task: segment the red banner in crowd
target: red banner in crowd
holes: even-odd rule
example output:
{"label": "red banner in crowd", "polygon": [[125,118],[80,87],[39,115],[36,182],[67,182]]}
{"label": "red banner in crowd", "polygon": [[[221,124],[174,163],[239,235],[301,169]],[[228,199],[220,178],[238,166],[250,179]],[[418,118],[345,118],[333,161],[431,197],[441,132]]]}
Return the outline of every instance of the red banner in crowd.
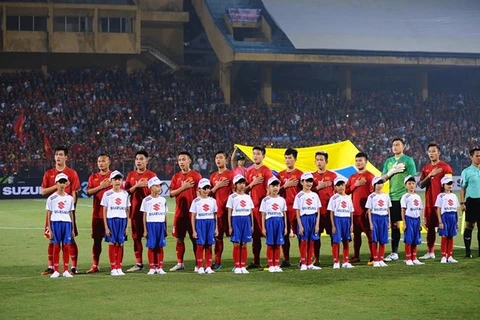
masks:
{"label": "red banner in crowd", "polygon": [[22,112],[18,117],[14,123],[13,128],[14,131],[20,142],[23,143],[23,134],[25,118],[24,117],[24,113]]}

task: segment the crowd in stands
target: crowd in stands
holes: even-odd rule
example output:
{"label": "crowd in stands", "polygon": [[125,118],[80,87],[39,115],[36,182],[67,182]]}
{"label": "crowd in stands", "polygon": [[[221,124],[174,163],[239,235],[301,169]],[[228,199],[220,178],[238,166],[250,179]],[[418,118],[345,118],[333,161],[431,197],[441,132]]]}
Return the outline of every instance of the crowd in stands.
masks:
{"label": "crowd in stands", "polygon": [[[361,150],[367,152],[372,163],[381,170],[383,162],[391,153],[391,140],[395,137],[405,138],[407,146],[406,154],[411,155],[420,167],[428,161],[425,150],[428,143],[434,140],[442,146],[442,158],[452,164],[457,175],[464,165],[468,165],[468,149],[478,144],[478,132],[480,95],[432,93],[427,101],[423,101],[415,92],[354,92],[350,102],[340,97],[339,92],[283,90],[275,93],[275,106],[234,103],[224,106],[220,88],[214,82],[199,76],[180,78],[163,75],[154,68],[128,75],[124,70],[85,69],[51,73],[46,76],[38,72],[28,72],[0,75],[0,176],[16,174],[40,177],[45,169],[54,163],[45,159],[44,132],[52,147],[59,145],[70,146],[69,162],[72,167],[84,174],[96,171],[96,156],[104,152],[111,156],[114,168],[126,171],[133,170],[133,158],[136,150],[145,149],[151,154],[150,168],[166,179],[175,171],[175,154],[182,150],[189,150],[194,156],[194,167],[205,176],[214,169],[214,153],[219,150],[232,151],[234,143],[251,145],[260,144],[276,147],[298,147],[325,144],[349,139]],[[23,112],[25,118],[22,142],[18,140],[13,128],[15,120]]]}

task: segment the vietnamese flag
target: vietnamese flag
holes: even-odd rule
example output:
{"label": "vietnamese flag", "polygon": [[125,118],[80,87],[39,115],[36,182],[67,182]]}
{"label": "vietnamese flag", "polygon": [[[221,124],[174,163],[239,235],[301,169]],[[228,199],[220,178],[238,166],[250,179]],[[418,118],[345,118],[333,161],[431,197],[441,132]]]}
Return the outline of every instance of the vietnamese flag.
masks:
{"label": "vietnamese flag", "polygon": [[24,113],[22,112],[18,117],[14,123],[13,128],[14,131],[20,142],[23,142],[23,134],[25,118],[24,117]]}
{"label": "vietnamese flag", "polygon": [[48,161],[51,161],[52,159],[52,148],[49,140],[45,131],[40,126],[40,130],[39,130],[43,135],[43,146],[45,155],[45,159]]}

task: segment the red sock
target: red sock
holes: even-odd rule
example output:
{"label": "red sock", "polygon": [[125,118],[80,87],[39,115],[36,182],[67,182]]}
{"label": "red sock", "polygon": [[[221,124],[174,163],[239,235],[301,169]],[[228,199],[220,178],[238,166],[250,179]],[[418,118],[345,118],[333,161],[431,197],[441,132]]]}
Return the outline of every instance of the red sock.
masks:
{"label": "red sock", "polygon": [[204,250],[203,245],[197,245],[196,250],[196,256],[197,266],[198,268],[203,267],[203,252]]}
{"label": "red sock", "polygon": [[161,269],[163,268],[164,252],[163,248],[161,247],[159,248],[158,249],[157,254],[157,258],[158,268]]}
{"label": "red sock", "polygon": [[417,260],[417,245],[412,245],[412,260]]}
{"label": "red sock", "polygon": [[274,253],[274,266],[280,266],[280,260],[281,252],[280,247],[279,245],[275,245],[274,247],[273,245]]}
{"label": "red sock", "polygon": [[405,248],[406,260],[412,260],[411,247],[411,245],[407,244],[405,244]]}
{"label": "red sock", "polygon": [[147,253],[149,265],[150,270],[155,268],[154,265],[155,250],[150,248],[148,248]]}
{"label": "red sock", "polygon": [[247,246],[242,247],[244,248],[240,247],[239,247],[241,251],[241,261],[240,263],[241,267],[245,267],[246,265],[247,260],[248,256],[248,251]]}
{"label": "red sock", "polygon": [[254,237],[252,243],[252,250],[254,257],[253,262],[258,265],[260,265],[260,256],[262,244],[261,242],[261,238],[259,237]]}
{"label": "red sock", "polygon": [[176,246],[176,251],[177,261],[179,264],[183,264],[184,260],[185,249],[185,245],[184,242],[181,242],[177,241]]}
{"label": "red sock", "polygon": [[301,264],[306,264],[307,254],[307,248],[308,244],[306,240],[302,240],[300,243],[300,258]]}
{"label": "red sock", "polygon": [[443,236],[441,239],[441,251],[442,257],[447,257],[447,241],[448,243],[447,237]]}
{"label": "red sock", "polygon": [[212,263],[212,247],[211,245],[207,245],[205,249],[205,258],[206,262],[205,263],[207,268],[211,267]]}
{"label": "red sock", "polygon": [[313,240],[309,240],[308,244],[307,255],[307,265],[312,265],[313,261],[314,249],[314,242]]}
{"label": "red sock", "polygon": [[221,259],[223,252],[224,247],[223,238],[219,238],[216,238],[215,243],[215,249],[214,247],[215,253],[215,264],[217,265],[221,265]]}
{"label": "red sock", "polygon": [[121,269],[123,264],[124,247],[122,246],[116,246],[116,267],[117,269]]}
{"label": "red sock", "polygon": [[60,252],[60,248],[59,244],[53,244],[53,258],[52,256],[53,262],[53,266],[54,270],[58,272],[59,270],[59,264],[60,256],[59,258]]}
{"label": "red sock", "polygon": [[141,239],[133,239],[134,249],[134,253],[137,265],[138,264],[142,264],[143,262],[142,255],[143,257],[143,248]]}
{"label": "red sock", "polygon": [[233,259],[235,268],[240,268],[241,262],[240,249],[241,251],[240,246],[236,245],[234,245],[233,250]]}
{"label": "red sock", "polygon": [[77,268],[78,252],[78,248],[77,243],[73,240],[71,244],[69,245],[70,249],[69,251],[72,263],[72,268]]}
{"label": "red sock", "polygon": [[[355,231],[353,240],[354,244],[354,256],[355,258],[359,258],[360,249],[362,244],[362,241],[361,232],[356,232]],[[344,258],[344,263],[345,261],[345,256]]]}
{"label": "red sock", "polygon": [[109,244],[109,254],[110,266],[111,270],[116,269],[116,248],[114,244]]}
{"label": "red sock", "polygon": [[100,255],[102,251],[102,239],[100,238],[96,238],[95,237],[94,242],[92,249],[92,265],[94,266],[98,266],[99,264]]}
{"label": "red sock", "polygon": [[53,267],[54,262],[53,261],[54,244],[50,242],[49,243],[47,249],[48,265],[49,267]]}
{"label": "red sock", "polygon": [[383,261],[384,256],[385,252],[385,244],[380,244],[378,256],[379,261]]}
{"label": "red sock", "polygon": [[447,249],[448,257],[452,257],[453,251],[453,237],[449,237],[447,241]]}
{"label": "red sock", "polygon": [[63,261],[63,272],[68,271],[70,255],[69,253],[70,249],[70,245],[63,245],[62,249]]}
{"label": "red sock", "polygon": [[334,264],[339,262],[339,244],[337,243],[333,243],[332,246],[332,254]]}
{"label": "red sock", "polygon": [[379,257],[377,246],[377,243],[373,243],[373,242],[370,244],[373,255],[373,261],[378,262],[379,260],[380,262]]}
{"label": "red sock", "polygon": [[427,233],[427,242],[428,252],[430,253],[434,253],[434,247],[436,235],[435,228],[428,228]]}
{"label": "red sock", "polygon": [[343,244],[343,263],[348,263],[349,261],[349,241],[344,241]]}
{"label": "red sock", "polygon": [[287,234],[284,238],[284,244],[282,247],[284,260],[286,261],[290,261],[290,241],[289,234]]}
{"label": "red sock", "polygon": [[272,246],[268,245],[267,246],[267,258],[268,266],[271,267],[273,266],[273,250]]}

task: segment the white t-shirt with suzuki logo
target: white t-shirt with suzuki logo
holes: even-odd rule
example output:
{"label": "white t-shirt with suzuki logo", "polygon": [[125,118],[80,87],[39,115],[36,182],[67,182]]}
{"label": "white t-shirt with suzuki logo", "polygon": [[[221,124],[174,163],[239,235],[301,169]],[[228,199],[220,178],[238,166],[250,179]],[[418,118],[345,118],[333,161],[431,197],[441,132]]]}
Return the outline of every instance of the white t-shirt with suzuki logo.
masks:
{"label": "white t-shirt with suzuki logo", "polygon": [[402,196],[400,201],[401,207],[401,208],[405,209],[405,215],[410,217],[413,218],[419,218],[421,215],[423,210],[423,206],[422,201],[419,195],[414,193],[414,194],[407,193]]}
{"label": "white t-shirt with suzuki logo", "polygon": [[165,222],[166,216],[168,210],[166,200],[164,197],[158,196],[156,197],[148,196],[142,200],[140,211],[146,213],[146,222]]}
{"label": "white t-shirt with suzuki logo", "polygon": [[253,202],[251,198],[248,194],[242,194],[232,193],[228,198],[227,202],[226,207],[232,209],[232,216],[248,216],[251,214],[251,210],[255,207],[254,206]]}
{"label": "white t-shirt with suzuki logo", "polygon": [[365,208],[371,210],[371,214],[374,214],[384,216],[388,215],[388,210],[392,205],[391,200],[388,194],[381,192],[383,193],[373,193],[368,196]]}
{"label": "white t-shirt with suzuki logo", "polygon": [[107,218],[127,218],[127,210],[131,205],[129,196],[128,192],[122,189],[118,192],[111,190],[105,192],[102,198],[101,202],[101,206],[106,207]]}
{"label": "white t-shirt with suzuki logo", "polygon": [[335,194],[330,198],[327,209],[335,214],[334,215],[334,216],[339,217],[350,217],[354,210],[352,201],[350,197],[351,196],[345,195]]}
{"label": "white t-shirt with suzuki logo", "polygon": [[215,198],[210,197],[204,198],[196,197],[192,203],[190,208],[190,212],[195,215],[196,219],[199,220],[215,219],[215,215],[218,210]]}

